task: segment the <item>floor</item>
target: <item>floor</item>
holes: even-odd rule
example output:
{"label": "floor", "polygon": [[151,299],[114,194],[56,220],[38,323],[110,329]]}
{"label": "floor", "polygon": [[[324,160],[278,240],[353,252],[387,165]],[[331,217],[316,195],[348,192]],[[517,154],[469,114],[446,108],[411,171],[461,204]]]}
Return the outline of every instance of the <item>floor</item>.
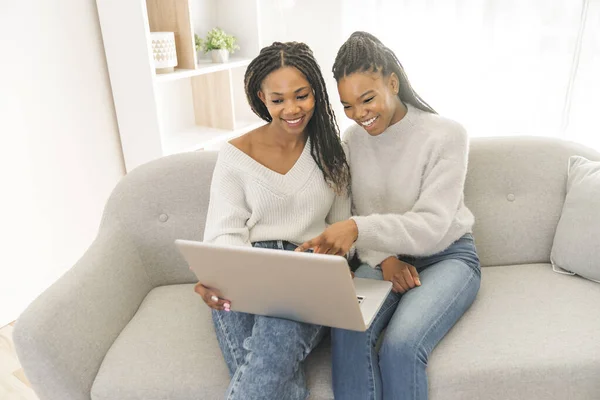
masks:
{"label": "floor", "polygon": [[30,387],[17,358],[12,340],[13,325],[11,324],[4,327],[0,328],[0,400],[38,400],[36,395]]}

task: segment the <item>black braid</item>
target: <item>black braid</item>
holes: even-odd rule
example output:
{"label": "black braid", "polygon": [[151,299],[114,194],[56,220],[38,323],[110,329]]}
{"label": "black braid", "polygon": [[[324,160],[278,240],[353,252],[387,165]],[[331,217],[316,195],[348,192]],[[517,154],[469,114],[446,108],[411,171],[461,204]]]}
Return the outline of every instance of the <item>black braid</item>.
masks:
{"label": "black braid", "polygon": [[377,38],[371,34],[366,32],[357,31],[353,33],[341,47],[338,52],[332,70],[332,71],[337,82],[342,78],[355,72],[363,72],[367,71],[380,72],[384,76],[388,76],[393,72],[398,76],[399,82],[399,91],[398,96],[402,102],[410,104],[426,112],[436,113],[437,112],[415,92],[410,83],[403,67],[393,51],[387,47]]}
{"label": "black braid", "polygon": [[276,42],[270,46],[263,48],[260,53],[249,65],[246,71],[244,81],[247,100],[254,113],[262,119],[268,122],[273,121],[266,106],[260,99],[258,95],[264,80],[270,73],[282,67],[287,66],[295,67],[305,76],[314,92],[315,100],[315,107],[313,115],[307,126],[307,133],[311,140],[311,155],[324,175],[326,181],[339,194],[349,190],[350,180],[349,167],[341,144],[338,126],[330,104],[325,84],[320,68],[309,47],[305,43],[291,42],[284,43]]}

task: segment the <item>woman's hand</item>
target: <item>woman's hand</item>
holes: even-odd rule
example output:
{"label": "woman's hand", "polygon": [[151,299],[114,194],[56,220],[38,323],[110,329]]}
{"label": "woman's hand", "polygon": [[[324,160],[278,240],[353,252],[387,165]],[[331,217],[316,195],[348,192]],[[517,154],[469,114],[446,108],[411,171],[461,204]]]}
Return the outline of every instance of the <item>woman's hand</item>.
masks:
{"label": "woman's hand", "polygon": [[358,228],[354,220],[350,219],[349,220],[338,222],[331,225],[320,235],[298,246],[295,251],[305,251],[309,249],[313,249],[314,253],[339,255],[344,256],[350,249],[358,237]]}
{"label": "woman's hand", "polygon": [[417,286],[421,286],[418,272],[414,266],[399,260],[395,257],[389,257],[381,263],[381,266],[383,273],[384,280],[391,281],[393,284],[393,291],[402,294]]}
{"label": "woman's hand", "polygon": [[211,308],[215,310],[222,311],[230,311],[230,302],[220,297],[218,290],[206,287],[200,283],[197,283],[194,288],[194,291],[201,296],[205,303]]}

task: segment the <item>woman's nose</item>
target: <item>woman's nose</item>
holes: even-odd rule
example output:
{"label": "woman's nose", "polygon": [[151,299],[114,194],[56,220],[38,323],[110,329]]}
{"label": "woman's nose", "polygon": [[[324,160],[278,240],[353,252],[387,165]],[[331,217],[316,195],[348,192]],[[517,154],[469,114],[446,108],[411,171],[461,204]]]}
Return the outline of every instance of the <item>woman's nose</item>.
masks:
{"label": "woman's nose", "polygon": [[363,107],[362,107],[356,106],[358,107],[354,107],[354,111],[353,118],[351,119],[357,120],[361,120],[365,118],[367,114],[367,110]]}
{"label": "woman's nose", "polygon": [[288,115],[292,115],[297,114],[300,110],[300,108],[297,102],[293,101],[289,101],[291,102],[287,102],[284,108],[284,112]]}

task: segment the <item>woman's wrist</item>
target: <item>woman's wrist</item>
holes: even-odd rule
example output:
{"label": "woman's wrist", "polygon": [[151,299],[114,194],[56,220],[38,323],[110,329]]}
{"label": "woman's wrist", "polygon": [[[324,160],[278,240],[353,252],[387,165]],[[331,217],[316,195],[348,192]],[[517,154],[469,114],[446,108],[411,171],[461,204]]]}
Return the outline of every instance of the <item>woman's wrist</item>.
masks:
{"label": "woman's wrist", "polygon": [[353,243],[357,241],[359,232],[358,230],[358,226],[354,220],[355,219],[348,219],[347,222],[349,229],[352,233]]}
{"label": "woman's wrist", "polygon": [[398,260],[395,256],[390,256],[381,262],[380,265],[385,280],[391,280],[391,276],[393,276],[394,272],[393,270]]}
{"label": "woman's wrist", "polygon": [[382,269],[385,265],[386,267],[389,266],[394,265],[394,262],[398,260],[397,259],[396,256],[390,256],[382,261],[380,265],[381,265]]}

